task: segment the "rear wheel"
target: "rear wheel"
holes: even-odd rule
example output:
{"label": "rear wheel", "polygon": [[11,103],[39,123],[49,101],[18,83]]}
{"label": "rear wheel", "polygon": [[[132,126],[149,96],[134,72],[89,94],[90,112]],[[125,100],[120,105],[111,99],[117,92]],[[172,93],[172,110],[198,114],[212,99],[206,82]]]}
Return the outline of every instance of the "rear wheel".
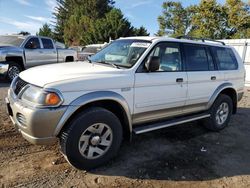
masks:
{"label": "rear wheel", "polygon": [[122,127],[120,122],[118,118],[111,112],[103,108],[95,107],[84,111],[76,116],[69,124],[66,129],[62,131],[60,138],[60,143],[62,151],[70,164],[79,169],[84,169],[86,170],[91,169],[103,164],[113,158],[117,153],[119,149],[122,139]]}
{"label": "rear wheel", "polygon": [[7,73],[7,79],[10,81],[12,81],[15,77],[19,75],[19,74],[22,70],[21,66],[17,63],[13,62],[9,62],[9,67]]}
{"label": "rear wheel", "polygon": [[210,111],[211,116],[209,118],[202,120],[203,125],[208,129],[214,131],[219,131],[225,128],[228,124],[232,114],[233,104],[232,99],[227,95],[222,94],[218,96],[218,97],[211,108]]}

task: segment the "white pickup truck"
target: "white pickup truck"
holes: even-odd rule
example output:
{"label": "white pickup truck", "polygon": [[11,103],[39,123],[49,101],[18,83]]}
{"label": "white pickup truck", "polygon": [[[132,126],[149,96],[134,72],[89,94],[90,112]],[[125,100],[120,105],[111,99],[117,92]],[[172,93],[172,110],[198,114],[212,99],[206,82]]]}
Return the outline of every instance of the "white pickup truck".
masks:
{"label": "white pickup truck", "polygon": [[47,37],[32,36],[10,35],[0,36],[0,76],[7,76],[8,79],[11,80],[15,77],[22,71],[28,68],[40,65],[56,63],[61,62],[69,62],[73,61],[77,59],[77,52],[73,50],[65,49],[57,49],[52,39]]}

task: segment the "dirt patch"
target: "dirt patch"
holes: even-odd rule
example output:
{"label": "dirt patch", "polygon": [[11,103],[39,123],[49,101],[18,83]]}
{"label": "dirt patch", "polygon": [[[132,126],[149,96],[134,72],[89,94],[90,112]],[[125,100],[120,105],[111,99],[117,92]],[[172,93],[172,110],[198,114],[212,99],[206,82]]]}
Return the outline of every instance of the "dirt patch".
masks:
{"label": "dirt patch", "polygon": [[132,143],[124,142],[117,158],[105,165],[89,172],[81,171],[75,169],[68,164],[62,156],[57,145],[53,146],[38,146],[32,145],[23,139],[19,133],[14,129],[5,111],[4,98],[7,93],[8,83],[0,83],[0,186],[5,187],[68,187],[202,187],[250,187],[250,149],[249,145],[250,141],[250,92],[246,92],[244,97],[239,106],[238,114],[232,117],[229,127],[218,133],[208,131],[200,126],[196,122],[178,126],[134,137]]}

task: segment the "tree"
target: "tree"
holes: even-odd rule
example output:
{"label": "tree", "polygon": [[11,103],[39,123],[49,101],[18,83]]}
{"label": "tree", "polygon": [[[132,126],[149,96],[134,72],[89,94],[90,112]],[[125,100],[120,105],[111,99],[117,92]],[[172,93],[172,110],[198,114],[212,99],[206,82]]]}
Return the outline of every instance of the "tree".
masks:
{"label": "tree", "polygon": [[40,36],[44,36],[53,38],[53,34],[52,30],[48,24],[46,22],[39,30],[39,31],[36,35]]}
{"label": "tree", "polygon": [[250,14],[249,7],[250,5],[248,5],[240,0],[227,0],[225,6],[228,16],[228,23],[229,29],[231,32],[231,37],[229,38],[249,38],[250,36]]}
{"label": "tree", "polygon": [[124,37],[133,35],[133,28],[128,20],[122,14],[121,10],[113,8],[110,12],[106,13],[104,18],[94,20],[88,16],[80,15],[76,11],[74,15],[71,16],[67,23],[65,27],[64,33],[65,33],[64,37],[66,44],[71,45],[84,45],[92,43],[99,43],[108,42],[110,38],[115,39],[120,37]]}
{"label": "tree", "polygon": [[226,33],[227,27],[227,17],[225,10],[221,5],[217,4],[216,0],[201,0],[200,4],[198,6],[194,7],[195,13],[191,18],[191,28],[189,34],[189,35],[197,37],[209,38],[213,39],[222,38],[226,38],[227,36],[227,31]]}
{"label": "tree", "polygon": [[133,35],[136,36],[149,36],[150,35],[147,31],[145,27],[141,26],[140,28],[134,28],[133,31]]}
{"label": "tree", "polygon": [[110,11],[113,7],[114,1],[112,0],[57,0],[57,6],[55,12],[53,13],[55,18],[56,18],[55,29],[55,38],[59,41],[63,41],[64,37],[64,31],[66,26],[67,28],[66,24],[68,24],[68,21],[72,15],[76,16],[76,12],[77,12],[78,16],[76,17],[78,22],[81,16],[87,16],[94,20],[99,19],[104,17],[106,13]]}
{"label": "tree", "polygon": [[30,33],[26,31],[21,31],[17,34],[20,35],[22,35],[27,36],[25,35],[30,35]]}
{"label": "tree", "polygon": [[158,18],[159,26],[159,30],[157,35],[163,35],[167,34],[173,36],[182,35],[186,34],[195,37],[209,38],[213,39],[232,38],[250,38],[250,5],[249,5],[241,0],[227,0],[224,5],[218,4],[216,0],[201,0],[198,5],[189,6],[184,8],[181,3],[177,3],[172,1],[167,1],[163,3],[163,13]]}
{"label": "tree", "polygon": [[188,18],[186,9],[184,8],[183,7],[180,2],[168,1],[167,1],[163,3],[163,10],[162,15],[158,17],[158,21],[160,26],[160,28],[157,34],[158,36],[162,36],[171,33],[173,37],[174,36],[184,35],[186,33],[188,26]]}

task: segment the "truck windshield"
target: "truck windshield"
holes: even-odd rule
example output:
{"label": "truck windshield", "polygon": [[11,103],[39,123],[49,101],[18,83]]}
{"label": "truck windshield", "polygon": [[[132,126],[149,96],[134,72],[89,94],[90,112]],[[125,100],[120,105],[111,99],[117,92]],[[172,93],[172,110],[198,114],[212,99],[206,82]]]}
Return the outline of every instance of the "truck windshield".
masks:
{"label": "truck windshield", "polygon": [[129,68],[133,66],[138,60],[145,51],[150,45],[151,43],[150,41],[138,40],[125,39],[123,40],[118,40],[113,42],[105,48],[100,51],[96,54],[91,57],[90,61],[95,63],[96,62],[102,63],[111,64],[121,67]]}
{"label": "truck windshield", "polygon": [[19,47],[25,39],[24,37],[18,36],[0,36],[0,45],[4,46],[3,45],[13,46],[17,46]]}

